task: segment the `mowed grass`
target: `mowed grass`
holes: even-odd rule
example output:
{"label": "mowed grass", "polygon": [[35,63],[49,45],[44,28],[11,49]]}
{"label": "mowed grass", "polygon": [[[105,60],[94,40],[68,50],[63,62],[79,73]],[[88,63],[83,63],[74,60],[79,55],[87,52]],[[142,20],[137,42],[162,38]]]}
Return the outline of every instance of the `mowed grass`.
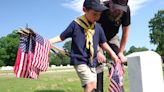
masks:
{"label": "mowed grass", "polygon": [[[12,71],[6,71],[4,72],[0,71],[0,92],[83,92],[83,89],[80,84],[80,81],[76,73],[72,67],[72,69],[68,68],[68,69],[64,69],[68,71],[56,71],[55,69],[54,69],[50,71],[46,72],[42,72],[37,80],[21,78],[21,79],[16,78]],[[109,82],[108,77],[108,73],[107,69],[105,69],[104,76],[104,92],[108,92],[108,88]],[[125,88],[126,92],[129,92],[129,84],[127,70],[126,68],[125,75]],[[58,70],[60,70],[59,68]],[[63,70],[62,68],[61,70]],[[69,71],[67,70],[71,70]]]}

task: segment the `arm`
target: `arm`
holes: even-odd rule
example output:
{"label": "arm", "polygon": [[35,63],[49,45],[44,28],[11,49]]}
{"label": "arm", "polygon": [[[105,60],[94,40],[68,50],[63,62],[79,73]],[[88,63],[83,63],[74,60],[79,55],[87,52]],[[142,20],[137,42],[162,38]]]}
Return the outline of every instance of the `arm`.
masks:
{"label": "arm", "polygon": [[56,37],[49,39],[50,43],[53,44],[60,42],[62,42],[63,41],[60,36],[56,36]]}
{"label": "arm", "polygon": [[120,47],[119,51],[118,56],[124,64],[125,60],[126,62],[126,58],[123,54],[123,52],[125,48],[126,42],[127,44],[129,30],[131,19],[131,15],[130,17],[131,13],[130,15],[130,9],[128,5],[128,9],[127,13],[124,13],[122,23],[122,31],[123,29],[122,34],[120,45]]}
{"label": "arm", "polygon": [[73,22],[75,21],[71,22],[67,28],[58,36],[55,37],[51,39],[49,39],[50,43],[53,44],[60,42],[61,42],[66,39],[70,37],[72,37],[73,31],[75,26],[75,22]]}
{"label": "arm", "polygon": [[51,48],[54,48],[52,45],[56,43],[61,42],[63,41],[60,36],[56,36],[56,37],[49,39],[50,45],[51,43]]}
{"label": "arm", "polygon": [[121,40],[120,44],[120,48],[119,52],[123,53],[124,49],[128,39],[129,27],[130,26],[127,26],[122,28],[123,31]]}
{"label": "arm", "polygon": [[103,51],[98,45],[97,50],[97,57],[98,63],[102,63],[106,61],[106,58],[103,53]]}
{"label": "arm", "polygon": [[125,48],[126,42],[127,44],[129,30],[129,26],[126,26],[122,28],[123,31],[121,40],[120,44],[120,48],[119,51],[118,56],[122,62],[125,62],[126,61],[126,57],[124,56],[123,52]]}
{"label": "arm", "polygon": [[101,48],[106,51],[110,56],[111,54],[111,57],[115,63],[120,62],[120,61],[116,54],[115,53],[107,43],[106,42],[101,44],[100,43]]}

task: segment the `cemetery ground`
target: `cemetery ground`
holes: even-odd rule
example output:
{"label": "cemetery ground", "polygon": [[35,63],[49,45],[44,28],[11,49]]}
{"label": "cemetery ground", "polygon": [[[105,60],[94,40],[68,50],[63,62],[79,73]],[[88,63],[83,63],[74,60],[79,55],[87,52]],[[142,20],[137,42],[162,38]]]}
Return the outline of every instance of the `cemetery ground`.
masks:
{"label": "cemetery ground", "polygon": [[[0,70],[0,92],[83,92],[83,90],[81,87],[79,79],[77,75],[76,74],[75,70],[72,68],[59,68],[57,69],[50,69],[46,72],[41,72],[38,79],[37,80],[21,78],[21,79],[16,78],[12,71],[4,71]],[[108,92],[108,87],[109,83],[108,78],[108,72],[107,68],[105,68],[104,73],[104,92]],[[125,69],[125,88],[126,92],[129,92],[129,85],[127,69]],[[163,66],[163,73],[164,71],[164,64]]]}

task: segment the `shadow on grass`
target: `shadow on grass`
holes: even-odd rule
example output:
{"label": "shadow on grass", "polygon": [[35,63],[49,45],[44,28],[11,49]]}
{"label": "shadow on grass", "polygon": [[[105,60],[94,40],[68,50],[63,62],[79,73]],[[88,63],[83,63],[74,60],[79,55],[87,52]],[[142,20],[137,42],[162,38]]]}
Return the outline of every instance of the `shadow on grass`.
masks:
{"label": "shadow on grass", "polygon": [[33,91],[36,92],[66,92],[63,90],[35,90],[37,91]]}

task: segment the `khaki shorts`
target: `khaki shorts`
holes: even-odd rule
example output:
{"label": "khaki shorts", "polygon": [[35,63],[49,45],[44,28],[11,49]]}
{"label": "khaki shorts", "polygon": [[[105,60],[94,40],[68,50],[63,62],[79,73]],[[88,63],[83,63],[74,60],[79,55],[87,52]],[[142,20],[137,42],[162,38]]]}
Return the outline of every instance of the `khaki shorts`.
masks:
{"label": "khaki shorts", "polygon": [[96,69],[95,68],[91,68],[85,64],[81,64],[79,65],[75,65],[74,67],[80,79],[81,83],[81,84],[83,87],[87,84],[91,82],[93,82],[97,83],[97,76]]}

